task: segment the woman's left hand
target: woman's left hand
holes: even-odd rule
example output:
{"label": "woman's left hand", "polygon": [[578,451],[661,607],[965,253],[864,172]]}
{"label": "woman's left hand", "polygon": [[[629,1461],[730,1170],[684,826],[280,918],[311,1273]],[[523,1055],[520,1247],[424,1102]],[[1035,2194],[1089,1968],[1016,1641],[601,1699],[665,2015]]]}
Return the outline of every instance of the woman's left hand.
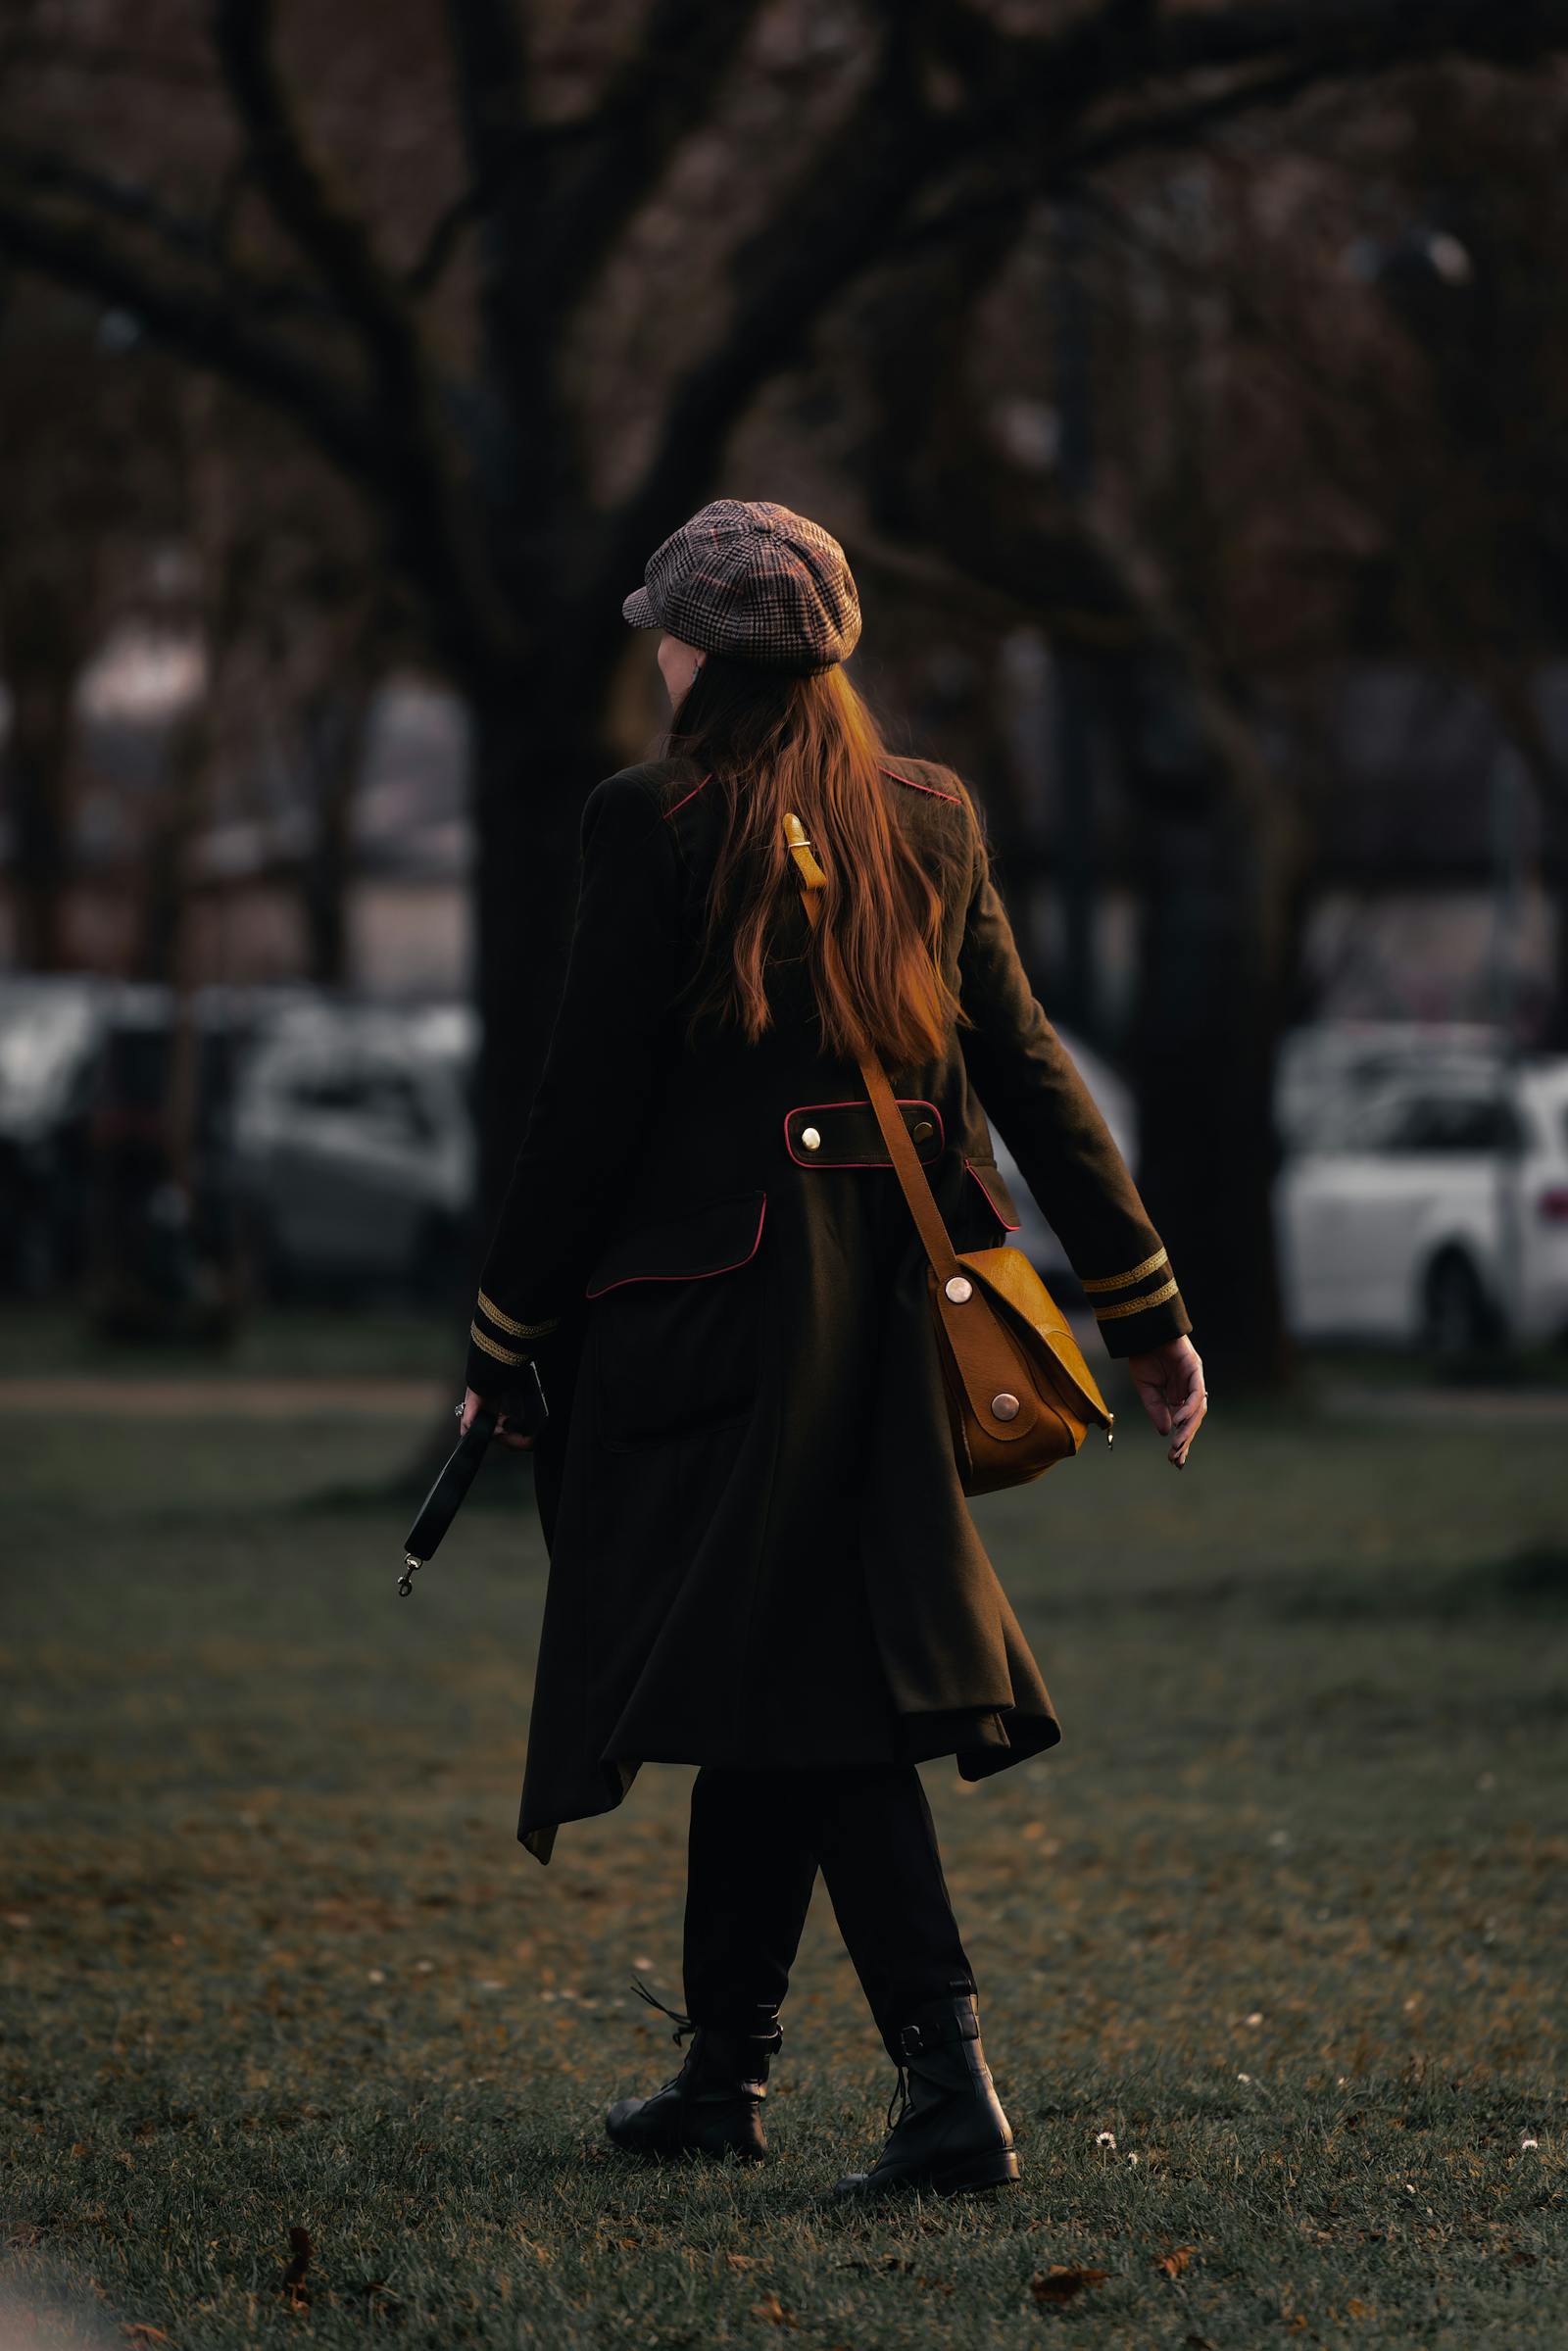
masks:
{"label": "woman's left hand", "polygon": [[1207,1396],[1200,1357],[1187,1335],[1127,1358],[1128,1369],[1142,1402],[1158,1434],[1170,1440],[1166,1458],[1179,1469],[1185,1467],[1192,1442],[1206,1416]]}
{"label": "woman's left hand", "polygon": [[[523,1435],[508,1430],[505,1413],[498,1417],[491,1443],[498,1442],[514,1449],[533,1449],[537,1441],[534,1437]],[[485,1400],[469,1387],[466,1391],[460,1427],[462,1434],[466,1432],[480,1407],[489,1408]]]}

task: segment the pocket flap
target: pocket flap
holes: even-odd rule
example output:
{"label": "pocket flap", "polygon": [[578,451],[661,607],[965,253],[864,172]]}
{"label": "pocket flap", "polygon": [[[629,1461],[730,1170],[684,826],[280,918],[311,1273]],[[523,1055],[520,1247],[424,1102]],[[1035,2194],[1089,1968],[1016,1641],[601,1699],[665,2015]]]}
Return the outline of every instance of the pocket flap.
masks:
{"label": "pocket flap", "polygon": [[692,1279],[732,1270],[755,1254],[760,1239],[766,1205],[767,1192],[761,1189],[704,1204],[632,1230],[612,1242],[589,1274],[584,1295],[591,1298],[625,1282]]}
{"label": "pocket flap", "polygon": [[966,1157],[965,1165],[984,1193],[1002,1224],[1009,1230],[1018,1230],[1021,1221],[1018,1211],[995,1161],[977,1161]]}
{"label": "pocket flap", "polygon": [[[784,1132],[790,1158],[802,1166],[892,1166],[891,1156],[874,1108],[867,1098],[856,1098],[845,1101],[796,1105],[786,1113]],[[921,1099],[896,1098],[898,1110],[922,1165],[938,1159],[946,1145],[940,1106]]]}

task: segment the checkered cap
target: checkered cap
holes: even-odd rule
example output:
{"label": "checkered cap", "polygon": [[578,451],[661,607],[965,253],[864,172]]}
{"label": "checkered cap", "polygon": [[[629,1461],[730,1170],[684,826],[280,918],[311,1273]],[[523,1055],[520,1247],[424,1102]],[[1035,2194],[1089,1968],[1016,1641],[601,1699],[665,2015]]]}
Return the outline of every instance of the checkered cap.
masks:
{"label": "checkered cap", "polygon": [[647,563],[645,586],[625,598],[624,618],[635,627],[659,627],[701,650],[794,672],[819,672],[846,659],[860,637],[861,617],[857,587],[842,547],[825,529],[779,504],[722,499],[710,504],[662,542]]}

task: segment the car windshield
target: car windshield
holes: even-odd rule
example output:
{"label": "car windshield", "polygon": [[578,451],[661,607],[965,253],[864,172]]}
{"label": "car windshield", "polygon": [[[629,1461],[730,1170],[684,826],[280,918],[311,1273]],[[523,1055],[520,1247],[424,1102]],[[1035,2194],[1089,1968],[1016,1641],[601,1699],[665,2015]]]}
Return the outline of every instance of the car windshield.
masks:
{"label": "car windshield", "polygon": [[1517,1147],[1523,1136],[1515,1105],[1492,1093],[1474,1088],[1392,1092],[1325,1113],[1319,1137],[1321,1147],[1331,1151],[1450,1153],[1483,1152]]}

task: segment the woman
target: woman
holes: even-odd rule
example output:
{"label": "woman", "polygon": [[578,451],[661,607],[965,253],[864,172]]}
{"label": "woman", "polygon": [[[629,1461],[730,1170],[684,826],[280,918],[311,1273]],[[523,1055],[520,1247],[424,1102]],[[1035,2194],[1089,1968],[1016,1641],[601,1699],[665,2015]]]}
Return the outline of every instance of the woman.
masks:
{"label": "woman", "polygon": [[[980,813],[956,774],[930,761],[890,758],[841,665],[860,634],[856,585],[838,542],[781,505],[717,500],[662,544],[623,614],[661,633],[657,657],[674,709],[666,753],[599,783],[585,803],[576,930],[548,1059],[483,1272],[469,1337],[464,1425],[533,1358],[551,1409],[537,1440],[501,1429],[501,1442],[537,1445],[537,1494],[551,1563],[517,1837],[544,1863],[561,1823],[612,1809],[647,1760],[694,1764],[684,1938],[685,2064],[660,2092],[610,2108],[612,2141],[644,2154],[765,2155],[761,2109],[791,1966],[818,1869],[903,2093],[903,2113],[874,2168],[838,2183],[844,2195],[986,2186],[1016,2179],[1019,2161],[979,2042],[975,1984],[949,1899],[917,1763],[949,1754],[972,1781],[1056,1744],[1062,1733],[1046,1687],[979,1539],[959,1484],[927,1301],[927,1261],[856,1064],[859,1043],[879,1053],[957,1250],[996,1246],[1016,1223],[986,1119],[993,1112],[1178,1468],[1204,1414],[1201,1369],[1167,1255],[1100,1113],[1032,994],[989,868]],[[827,877],[813,935],[781,819],[799,814]]]}

